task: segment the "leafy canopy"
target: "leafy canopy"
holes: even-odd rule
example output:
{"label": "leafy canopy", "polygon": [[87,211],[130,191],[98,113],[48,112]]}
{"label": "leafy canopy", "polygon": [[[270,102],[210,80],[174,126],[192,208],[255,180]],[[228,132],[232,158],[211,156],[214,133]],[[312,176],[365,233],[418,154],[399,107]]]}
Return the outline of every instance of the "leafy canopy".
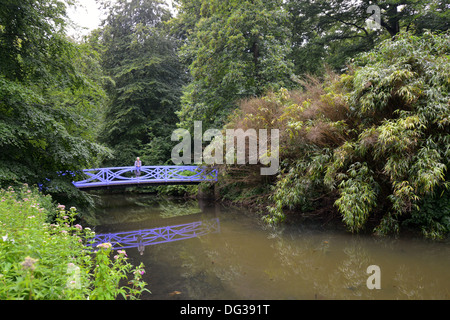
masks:
{"label": "leafy canopy", "polygon": [[[237,100],[248,97],[262,95],[266,90],[292,87],[292,64],[287,58],[290,51],[289,38],[289,30],[287,26],[287,13],[282,6],[282,1],[275,0],[265,1],[234,1],[204,0],[202,1],[180,1],[179,13],[173,24],[177,27],[185,27],[184,34],[187,38],[180,53],[185,63],[189,65],[191,80],[183,91],[181,109],[179,113],[181,127],[191,128],[194,120],[203,121],[204,125],[222,126],[230,112],[235,108]],[[180,33],[175,28],[174,33]]]}
{"label": "leafy canopy", "polygon": [[143,161],[153,165],[165,163],[170,157],[171,144],[170,137],[177,121],[175,113],[179,100],[181,87],[184,83],[183,69],[176,54],[177,42],[165,32],[163,22],[169,18],[169,13],[160,1],[118,1],[114,3],[105,2],[108,14],[97,38],[101,53],[103,66],[106,73],[111,79],[111,84],[108,88],[108,94],[110,99],[100,140],[117,152],[113,161],[114,166],[131,164],[138,155]]}

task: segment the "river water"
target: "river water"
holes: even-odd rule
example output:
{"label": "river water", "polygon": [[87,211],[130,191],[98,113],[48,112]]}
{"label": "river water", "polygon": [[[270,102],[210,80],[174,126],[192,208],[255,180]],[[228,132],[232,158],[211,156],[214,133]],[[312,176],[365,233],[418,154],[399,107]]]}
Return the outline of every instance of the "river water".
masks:
{"label": "river water", "polygon": [[[199,201],[169,200],[152,195],[113,194],[100,196],[96,217],[98,225],[94,229],[98,235],[115,236],[116,246],[132,246],[125,249],[132,264],[137,265],[144,263],[146,272],[144,278],[151,293],[140,297],[145,300],[191,299],[195,300],[236,299],[257,300],[352,299],[450,299],[450,245],[448,241],[436,242],[408,237],[404,238],[382,238],[365,235],[352,235],[338,228],[326,228],[316,225],[291,224],[275,229],[264,226],[258,217],[243,210]],[[367,272],[368,266],[377,266],[379,270]],[[380,288],[369,289],[370,284],[378,284]]]}

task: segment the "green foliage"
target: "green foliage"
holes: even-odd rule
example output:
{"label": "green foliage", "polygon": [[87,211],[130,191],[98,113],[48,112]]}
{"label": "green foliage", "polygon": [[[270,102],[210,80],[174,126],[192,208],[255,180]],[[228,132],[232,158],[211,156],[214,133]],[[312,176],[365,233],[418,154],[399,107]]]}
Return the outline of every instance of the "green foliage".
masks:
{"label": "green foliage", "polygon": [[[162,185],[157,187],[156,186],[156,190],[159,194],[163,195],[176,196],[188,196],[195,195],[198,193],[199,187],[198,185]],[[186,176],[190,176],[195,175],[195,172],[189,171],[185,170],[187,171],[180,172],[180,175]]]}
{"label": "green foliage", "polygon": [[412,210],[411,217],[404,222],[405,226],[411,225],[419,226],[425,237],[433,239],[441,239],[450,232],[450,194],[447,190],[427,197],[420,201],[417,209]]}
{"label": "green foliage", "polygon": [[66,14],[66,3],[62,1],[50,0],[46,1],[7,1],[0,9],[0,54],[2,58],[0,72],[0,157],[0,186],[7,186],[26,182],[31,185],[41,185],[46,191],[54,194],[57,200],[70,204],[89,204],[90,198],[82,194],[71,184],[73,176],[60,174],[68,171],[76,173],[83,169],[94,165],[109,154],[108,150],[96,142],[97,129],[96,125],[100,111],[106,97],[100,83],[101,73],[98,63],[98,59],[88,46],[75,44],[69,41],[64,33]]}
{"label": "green foliage", "polygon": [[[214,0],[194,1],[180,1],[180,11],[174,23],[176,27],[186,27],[187,38],[180,54],[189,68],[191,80],[183,91],[181,109],[178,113],[180,120],[180,126],[191,129],[194,120],[203,121],[204,125],[221,127],[232,110],[236,108],[238,99],[259,95],[270,89],[278,90],[281,86],[292,87],[293,83],[290,79],[292,74],[292,65],[287,56],[290,50],[289,41],[289,31],[287,27],[287,13],[278,0],[264,1],[224,1]],[[197,18],[192,22],[193,15]],[[180,32],[175,29],[174,33]]]}
{"label": "green foliage", "polygon": [[[0,126],[2,134],[0,138],[0,145],[2,149],[0,156],[0,185],[4,186],[22,182],[26,182],[32,185],[42,184],[49,192],[64,189],[71,191],[72,195],[76,196],[77,192],[71,184],[73,177],[68,175],[63,176],[57,173],[69,171],[75,172],[92,165],[96,160],[108,154],[108,150],[93,141],[93,134],[89,138],[85,132],[83,137],[78,134],[78,130],[83,127],[83,117],[77,112],[62,108],[50,99],[38,94],[32,89],[20,83],[9,81],[0,75],[0,90],[1,94],[0,107]],[[74,123],[78,123],[78,129],[73,129]]]}
{"label": "green foliage", "polygon": [[429,34],[419,37],[403,34],[395,42],[385,41],[376,51],[362,55],[357,63],[358,67],[353,76],[353,90],[349,94],[349,102],[353,107],[353,113],[363,125],[355,146],[356,156],[373,157],[372,167],[384,173],[377,178],[392,186],[392,193],[388,197],[391,202],[394,215],[409,212],[419,199],[433,193],[436,188],[446,185],[445,175],[448,165],[448,119],[449,115],[448,92],[449,56],[448,35],[441,36]]}
{"label": "green foliage", "polygon": [[295,160],[294,162],[289,162],[286,166],[287,173],[281,173],[276,183],[274,193],[271,197],[272,205],[268,207],[268,215],[263,218],[267,223],[275,224],[284,221],[285,217],[283,211],[286,209],[290,210],[299,209],[303,212],[312,211],[315,207],[312,199],[320,195],[324,188],[323,182],[320,178],[325,164],[329,161],[330,155],[330,150],[324,149],[320,155],[320,151],[310,146],[310,150],[303,150],[307,156],[302,159]]}
{"label": "green foliage", "polygon": [[[124,250],[118,250],[117,254],[113,257],[115,263],[111,263],[111,258],[112,252],[110,243],[106,243],[96,246],[100,249],[96,252],[95,263],[95,268],[93,274],[94,279],[93,284],[93,288],[89,296],[89,300],[113,300],[120,295],[125,299],[135,300],[145,291],[149,291],[145,288],[146,283],[142,281],[142,276],[145,272],[143,263],[135,268],[125,260],[127,260],[126,254]],[[120,280],[127,279],[129,273],[133,273],[133,278],[129,282],[133,287],[120,286]]]}
{"label": "green foliage", "polygon": [[[105,243],[95,253],[87,245],[94,234],[91,230],[75,223],[77,213],[74,207],[66,211],[64,205],[52,205],[51,198],[31,189],[26,186],[16,189],[0,190],[0,300],[75,300],[114,299],[120,294],[127,298],[133,299],[138,298],[145,290],[146,283],[142,281],[143,265],[134,268],[126,261],[126,252],[121,251],[111,258],[111,249]],[[132,287],[124,287],[119,285],[119,280],[133,276],[130,280]],[[55,215],[53,223],[48,222],[49,216]]]}
{"label": "green foliage", "polygon": [[[321,193],[338,192],[335,203],[350,231],[357,232],[364,228],[370,215],[378,214],[383,217],[376,231],[382,233],[398,231],[400,215],[414,215],[414,221],[423,221],[432,228],[426,234],[434,237],[446,230],[446,224],[436,221],[447,221],[448,215],[436,207],[430,214],[431,199],[435,199],[437,191],[449,187],[447,169],[449,165],[449,77],[449,35],[426,33],[421,37],[408,34],[399,34],[395,41],[387,40],[375,49],[358,57],[349,72],[337,78],[330,78],[324,84],[324,91],[303,103],[284,107],[285,115],[292,114],[292,110],[297,110],[297,117],[289,121],[290,133],[287,143],[294,147],[284,149],[292,152],[283,156],[293,159],[287,166],[288,172],[281,175],[276,185],[268,219],[283,219],[283,208],[302,207],[318,190],[310,187],[314,184],[322,188]],[[340,135],[341,140],[321,139],[332,128],[340,128],[335,133]],[[324,154],[328,155],[319,165],[315,160]],[[321,91],[310,85],[307,91]],[[338,106],[342,109],[339,113],[332,113]],[[298,149],[297,155],[291,153]],[[329,128],[322,126],[326,122]]]}
{"label": "green foliage", "polygon": [[335,203],[342,215],[344,223],[349,226],[350,230],[354,232],[361,230],[365,225],[370,214],[376,205],[376,203],[378,192],[378,186],[373,176],[373,172],[371,172],[366,163],[353,163],[347,172],[347,175],[339,185],[340,196]]}
{"label": "green foliage", "polygon": [[163,22],[168,19],[168,12],[159,1],[133,1],[106,2],[107,14],[103,27],[91,40],[99,48],[105,73],[112,79],[108,88],[109,104],[105,116],[104,125],[99,139],[115,150],[115,158],[109,163],[115,166],[128,165],[138,156],[145,162],[152,165],[164,164],[170,158],[171,146],[170,137],[177,121],[175,111],[178,106],[181,88],[184,83],[184,71],[176,56],[177,42],[165,32]]}
{"label": "green foliage", "polygon": [[[419,35],[424,33],[427,29],[434,31],[444,31],[449,29],[449,13],[447,1],[423,0],[398,1],[392,0],[375,2],[368,0],[354,1],[348,0],[326,1],[328,0],[314,1],[291,0],[286,3],[291,25],[293,49],[292,55],[295,65],[295,70],[297,74],[312,73],[321,74],[324,70],[324,63],[337,71],[345,69],[349,60],[360,53],[369,51],[383,40],[396,36],[400,32],[414,32]],[[378,29],[374,29],[366,22],[374,12],[367,11],[371,5],[376,5],[380,10],[380,24]]]}
{"label": "green foliage", "polygon": [[[138,155],[146,165],[168,164],[173,144],[169,137],[177,126],[191,129],[195,120],[203,120],[203,127],[256,128],[280,128],[280,153],[282,168],[274,186],[274,180],[257,175],[258,166],[235,166],[224,169],[223,197],[255,203],[270,196],[272,202],[267,220],[273,222],[282,220],[286,209],[313,210],[323,197],[334,198],[336,207],[352,232],[363,230],[371,216],[382,217],[377,233],[399,230],[401,216],[410,215],[412,223],[423,225],[426,236],[439,237],[448,231],[448,211],[439,210],[438,194],[449,188],[448,171],[450,152],[449,77],[449,35],[428,32],[448,30],[449,5],[442,1],[385,1],[377,3],[381,11],[381,30],[371,30],[366,23],[370,1],[261,1],[179,0],[178,16],[173,19],[161,0],[135,0],[101,1],[107,14],[102,26],[81,43],[73,43],[65,35],[67,10],[72,0],[4,0],[0,10],[0,187],[22,184],[39,185],[61,203],[89,205],[93,199],[73,187],[72,182],[81,169],[99,165],[130,165]],[[340,76],[330,73],[321,78],[307,78],[300,82],[294,74],[321,73],[326,64],[339,71],[348,70]],[[195,191],[190,187],[160,187],[160,193],[178,194]]]}
{"label": "green foliage", "polygon": [[73,45],[67,41],[64,32],[66,24],[65,20],[67,7],[72,1],[50,0],[39,1],[17,0],[3,0],[0,10],[0,50],[2,58],[0,62],[1,73],[9,80],[30,83],[37,82],[45,86],[51,83],[59,83],[63,81],[74,81],[73,72],[73,65],[66,59],[73,51]]}

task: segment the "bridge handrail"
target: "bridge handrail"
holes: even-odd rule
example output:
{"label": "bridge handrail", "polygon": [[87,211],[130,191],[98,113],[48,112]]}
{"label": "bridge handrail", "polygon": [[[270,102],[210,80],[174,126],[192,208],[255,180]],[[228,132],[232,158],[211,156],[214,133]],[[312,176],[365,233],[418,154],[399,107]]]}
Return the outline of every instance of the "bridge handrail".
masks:
{"label": "bridge handrail", "polygon": [[[167,165],[163,165],[159,166],[141,166],[141,169],[148,168],[152,169],[157,168],[165,168],[182,169],[189,170],[197,168],[201,168],[201,166],[194,166],[190,165],[181,166],[175,165],[171,166]],[[107,169],[113,170],[120,169],[130,169],[135,170],[136,167],[134,166],[122,166],[120,167],[113,167],[97,168],[83,169],[82,171],[102,170]]]}
{"label": "bridge handrail", "polygon": [[[141,172],[139,177],[132,177],[122,176],[126,173],[135,171],[136,167],[132,166],[128,166],[124,167],[112,167],[102,168],[84,169],[82,172],[89,176],[87,179],[80,181],[74,181],[73,183],[76,187],[80,188],[92,186],[100,186],[129,183],[130,184],[136,183],[163,182],[192,182],[217,181],[217,169],[197,166],[142,166],[140,172]],[[193,173],[192,175],[183,175],[184,170]]]}

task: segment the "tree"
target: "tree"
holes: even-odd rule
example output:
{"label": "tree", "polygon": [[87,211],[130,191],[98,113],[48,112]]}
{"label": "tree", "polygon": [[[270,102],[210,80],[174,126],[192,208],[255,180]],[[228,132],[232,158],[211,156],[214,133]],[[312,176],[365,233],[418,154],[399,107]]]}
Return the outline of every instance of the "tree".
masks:
{"label": "tree", "polygon": [[168,20],[170,14],[160,1],[144,0],[136,0],[130,1],[120,0],[114,3],[105,2],[108,13],[98,38],[101,48],[101,52],[104,70],[111,79],[111,84],[108,88],[110,102],[105,118],[105,123],[100,139],[117,152],[111,163],[116,166],[121,165],[129,165],[136,156],[140,155],[144,162],[151,164],[164,164],[170,157],[171,144],[170,137],[177,120],[175,113],[178,106],[181,88],[184,83],[184,70],[178,60],[176,52],[177,48],[177,42],[165,32],[163,22]]}
{"label": "tree", "polygon": [[192,128],[194,120],[203,121],[204,125],[222,126],[227,116],[236,106],[237,100],[251,96],[258,96],[269,90],[276,90],[282,87],[292,87],[292,65],[287,57],[290,51],[289,32],[287,25],[287,13],[279,0],[263,1],[253,1],[186,0],[180,1],[179,14],[174,25],[184,27],[185,43],[181,51],[181,57],[189,66],[191,81],[183,90],[182,109],[178,114],[183,128]]}
{"label": "tree", "polygon": [[0,10],[0,53],[2,57],[0,75],[0,185],[5,186],[21,183],[40,185],[43,190],[53,194],[59,200],[71,198],[72,204],[74,198],[88,200],[72,184],[74,174],[95,164],[97,160],[108,154],[108,150],[95,142],[95,132],[92,125],[97,110],[104,94],[94,74],[87,73],[96,69],[94,61],[89,58],[88,50],[68,40],[64,33],[66,14],[66,2],[54,0],[42,1],[5,1]]}
{"label": "tree", "polygon": [[73,53],[73,47],[67,40],[64,33],[66,22],[65,23],[67,1],[59,0],[31,1],[21,0],[3,0],[0,11],[0,49],[2,56],[0,63],[0,69],[6,78],[13,81],[49,83],[62,80],[62,77],[69,78],[64,81],[73,80],[72,64],[68,64],[65,58]]}
{"label": "tree", "polygon": [[[414,31],[419,34],[423,33],[426,28],[435,31],[446,31],[449,26],[448,12],[449,6],[445,1],[425,0],[411,0],[403,1],[391,0],[374,2],[369,0],[352,1],[348,0],[320,1],[308,1],[290,0],[287,5],[291,18],[294,49],[293,56],[296,66],[296,72],[300,74],[310,72],[322,72],[324,63],[329,65],[337,71],[341,71],[347,64],[349,59],[362,52],[370,50],[382,40],[393,37],[401,31]],[[375,30],[367,22],[369,18],[378,13],[380,20]]]}

